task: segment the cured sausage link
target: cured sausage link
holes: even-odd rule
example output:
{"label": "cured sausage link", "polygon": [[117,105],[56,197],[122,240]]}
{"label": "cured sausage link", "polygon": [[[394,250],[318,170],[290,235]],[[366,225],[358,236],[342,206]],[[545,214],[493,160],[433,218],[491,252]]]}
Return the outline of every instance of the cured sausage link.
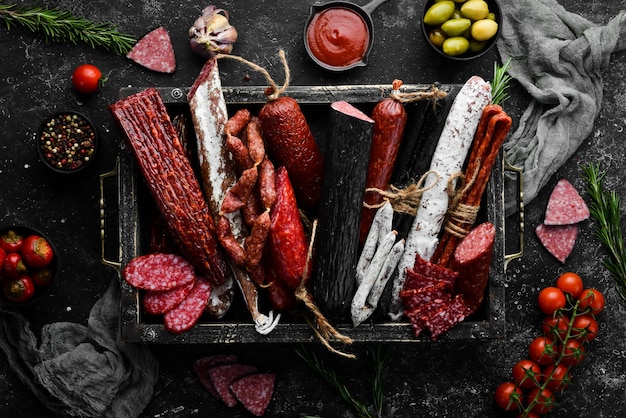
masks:
{"label": "cured sausage link", "polygon": [[176,132],[160,95],[155,88],[149,88],[110,105],[110,110],[133,152],[136,160],[151,193],[173,239],[183,254],[199,272],[209,278],[214,285],[224,283],[226,274],[226,263],[218,248],[212,217],[190,163],[181,147],[174,144],[178,142]]}

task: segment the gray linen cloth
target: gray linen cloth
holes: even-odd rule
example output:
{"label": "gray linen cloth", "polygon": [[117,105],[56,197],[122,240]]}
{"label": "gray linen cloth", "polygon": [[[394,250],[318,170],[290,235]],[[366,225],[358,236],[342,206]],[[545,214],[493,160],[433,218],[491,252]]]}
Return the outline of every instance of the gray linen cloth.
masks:
{"label": "gray linen cloth", "polygon": [[[501,36],[497,44],[502,62],[511,59],[510,75],[520,83],[533,98],[521,118],[518,127],[506,141],[503,147],[507,161],[523,170],[524,190],[524,204],[529,203],[547,183],[556,170],[564,164],[590,134],[601,107],[603,92],[602,70],[608,66],[612,53],[624,49],[626,45],[626,11],[622,11],[603,26],[593,23],[577,14],[569,12],[555,0],[514,0],[502,5],[503,17]],[[516,209],[514,182],[507,181],[507,214]]]}
{"label": "gray linen cloth", "polygon": [[145,346],[122,342],[119,337],[119,306],[120,296],[118,279],[114,278],[106,292],[92,307],[87,326],[68,322],[58,322],[45,325],[41,332],[41,344],[37,348],[37,339],[31,330],[27,319],[18,312],[0,309],[0,347],[5,353],[12,368],[38,399],[52,411],[65,416],[92,417],[136,417],[144,410],[152,397],[154,386],[158,378],[158,362]]}

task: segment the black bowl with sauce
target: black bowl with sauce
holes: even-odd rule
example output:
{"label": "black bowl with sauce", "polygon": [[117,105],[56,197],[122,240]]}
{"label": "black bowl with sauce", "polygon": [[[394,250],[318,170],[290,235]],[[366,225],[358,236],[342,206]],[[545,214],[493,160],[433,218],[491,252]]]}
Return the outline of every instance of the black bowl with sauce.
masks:
{"label": "black bowl with sauce", "polygon": [[37,132],[36,141],[37,150],[44,164],[54,172],[66,174],[79,172],[85,169],[93,160],[96,155],[99,144],[99,136],[95,125],[84,115],[75,111],[61,111],[50,115],[43,120]]}
{"label": "black bowl with sauce", "polygon": [[305,25],[304,36],[304,42],[307,52],[313,61],[322,68],[331,71],[339,72],[366,65],[369,54],[372,48],[374,37],[374,31],[371,13],[380,5],[389,0],[374,0],[363,7],[347,1],[333,1],[322,4],[315,4],[311,6],[309,16]]}

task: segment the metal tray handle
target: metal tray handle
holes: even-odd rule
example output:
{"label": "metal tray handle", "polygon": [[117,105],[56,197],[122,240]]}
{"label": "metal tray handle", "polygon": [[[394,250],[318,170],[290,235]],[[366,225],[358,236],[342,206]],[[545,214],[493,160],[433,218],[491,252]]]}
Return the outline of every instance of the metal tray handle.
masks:
{"label": "metal tray handle", "polygon": [[518,239],[518,252],[511,254],[504,254],[504,271],[506,272],[508,264],[511,261],[523,257],[524,237],[524,226],[525,222],[524,217],[523,188],[523,172],[521,168],[511,165],[504,157],[504,170],[515,173],[517,180],[517,185],[518,193],[517,197],[518,209],[518,220],[519,224]]}
{"label": "metal tray handle", "polygon": [[100,227],[101,249],[101,262],[105,265],[112,267],[119,273],[121,273],[121,263],[118,257],[118,261],[113,261],[106,258],[105,253],[105,221],[106,207],[104,193],[104,183],[106,179],[113,177],[118,178],[119,170],[119,158],[118,156],[114,168],[110,171],[100,175],[100,198],[99,202],[100,208]]}

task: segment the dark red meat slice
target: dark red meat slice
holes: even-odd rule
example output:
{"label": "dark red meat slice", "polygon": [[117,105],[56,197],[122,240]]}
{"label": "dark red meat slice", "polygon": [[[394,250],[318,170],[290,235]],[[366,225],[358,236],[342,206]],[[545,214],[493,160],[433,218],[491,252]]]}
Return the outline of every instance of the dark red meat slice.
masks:
{"label": "dark red meat slice", "polygon": [[173,333],[181,333],[193,327],[204,311],[208,303],[211,291],[211,285],[209,281],[201,276],[197,277],[194,287],[189,294],[179,305],[165,313],[164,318],[164,323],[167,330]]}
{"label": "dark red meat slice", "polygon": [[404,315],[409,319],[414,336],[418,337],[421,332],[425,329],[425,318],[427,318],[431,315],[439,310],[445,303],[449,303],[449,297],[445,299],[440,299],[432,302],[428,304],[417,307],[411,310],[405,310]]}
{"label": "dark red meat slice", "polygon": [[249,412],[256,416],[263,416],[272,398],[275,382],[275,373],[267,372],[269,373],[259,373],[246,376],[237,380],[230,385],[230,389],[234,395]]}
{"label": "dark red meat slice", "polygon": [[431,263],[430,261],[424,259],[417,254],[413,269],[418,272],[426,276],[449,282],[453,286],[458,277],[458,273],[451,269]]}
{"label": "dark red meat slice", "polygon": [[470,312],[461,295],[456,295],[451,302],[442,304],[437,312],[430,314],[427,318],[423,318],[425,328],[429,331],[432,340],[437,340],[439,336],[440,336],[451,329],[457,324],[461,322]]}
{"label": "dark red meat slice", "polygon": [[136,257],[127,264],[123,270],[123,276],[126,281],[133,286],[144,290],[159,291],[167,290],[193,282],[196,278],[195,271],[193,267],[186,259],[181,256],[173,254],[155,253]]}
{"label": "dark red meat slice", "polygon": [[411,310],[430,303],[440,300],[449,299],[449,292],[448,285],[444,282],[436,283],[419,288],[401,290],[400,297],[406,310]]}
{"label": "dark red meat slice", "polygon": [[181,303],[191,291],[193,288],[195,281],[194,281],[187,284],[175,287],[169,290],[161,291],[146,291],[143,298],[143,305],[144,309],[148,314],[155,315],[162,314],[172,309]]}
{"label": "dark red meat slice", "polygon": [[210,368],[220,365],[237,363],[237,357],[233,354],[215,354],[217,355],[206,356],[195,360],[193,364],[193,368],[198,378],[202,384],[215,399],[221,399],[211,380],[209,372]]}
{"label": "dark red meat slice", "polygon": [[151,70],[164,73],[173,73],[176,68],[176,63],[175,54],[168,31],[163,27],[159,27],[145,35],[136,43],[126,56],[138,64]]}
{"label": "dark red meat slice", "polygon": [[571,253],[575,244],[578,230],[578,224],[548,226],[550,225],[541,224],[536,227],[535,231],[537,236],[545,248],[563,264],[567,258]]}
{"label": "dark red meat slice", "polygon": [[258,372],[257,368],[251,365],[236,363],[216,366],[209,369],[209,374],[211,381],[215,388],[221,400],[229,407],[234,407],[238,402],[237,398],[233,394],[230,389],[231,384],[243,377]]}
{"label": "dark red meat slice", "polygon": [[554,188],[549,198],[545,215],[544,223],[547,225],[565,225],[577,223],[590,218],[590,212],[585,202],[571,183],[565,179],[561,179]]}
{"label": "dark red meat slice", "polygon": [[440,283],[444,283],[447,289],[452,290],[452,286],[450,281],[431,277],[423,274],[412,269],[407,269],[406,278],[403,289],[415,289],[434,284]]}

